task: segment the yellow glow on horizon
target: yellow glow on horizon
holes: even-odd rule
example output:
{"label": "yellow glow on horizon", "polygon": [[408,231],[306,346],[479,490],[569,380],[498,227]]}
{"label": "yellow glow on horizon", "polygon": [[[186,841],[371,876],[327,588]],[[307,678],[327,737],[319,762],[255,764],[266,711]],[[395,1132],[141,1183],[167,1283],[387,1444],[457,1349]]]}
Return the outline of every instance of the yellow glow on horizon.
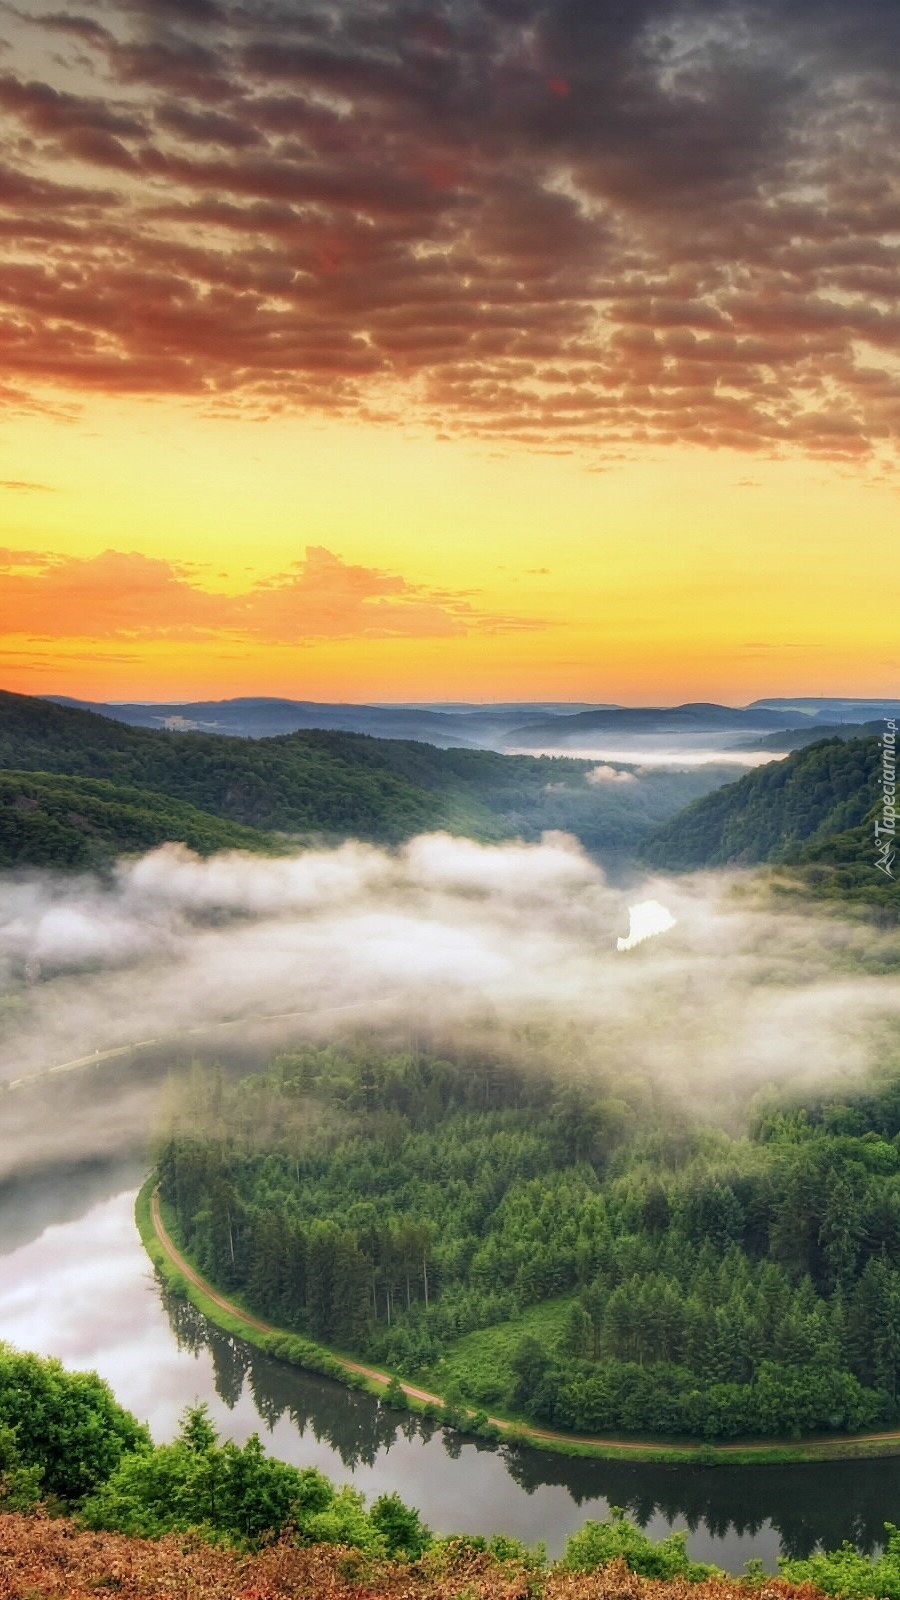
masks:
{"label": "yellow glow on horizon", "polygon": [[46,487],[0,490],[5,547],[86,559],[110,548],[187,566],[190,581],[209,592],[237,596],[289,570],[310,546],[324,546],[347,563],[398,575],[430,594],[465,594],[478,611],[522,623],[522,630],[474,631],[449,637],[323,638],[288,644],[233,637],[104,637],[89,614],[63,637],[50,614],[44,636],[5,629],[2,682],[11,689],[99,698],[193,698],[264,692],[316,699],[553,698],[670,702],[697,698],[747,700],[769,693],[891,695],[900,685],[894,589],[886,579],[895,562],[897,488],[865,481],[864,473],[794,458],[781,462],[683,449],[605,467],[576,459],[432,438],[418,430],[299,419],[256,423],[205,419],[171,404],[91,402],[77,419],[24,418],[7,425],[5,462],[15,462],[15,481]]}

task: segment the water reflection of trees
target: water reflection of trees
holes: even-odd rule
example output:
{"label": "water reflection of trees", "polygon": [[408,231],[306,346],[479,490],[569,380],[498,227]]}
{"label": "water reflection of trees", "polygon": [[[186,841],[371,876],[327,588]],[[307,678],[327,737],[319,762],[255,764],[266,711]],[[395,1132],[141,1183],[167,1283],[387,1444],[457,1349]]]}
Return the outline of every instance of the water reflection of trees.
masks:
{"label": "water reflection of trees", "polygon": [[308,1430],[317,1442],[327,1442],[347,1469],[373,1465],[378,1455],[398,1438],[430,1437],[434,1427],[409,1414],[391,1411],[369,1396],[289,1366],[265,1355],[209,1323],[189,1302],[162,1287],[163,1300],[178,1347],[196,1354],[207,1349],[211,1355],[216,1393],[231,1410],[238,1403],[246,1383],[259,1416],[270,1431],[287,1415],[302,1437]]}
{"label": "water reflection of trees", "polygon": [[[884,1523],[896,1520],[900,1503],[900,1461],[889,1459],[784,1467],[730,1467],[660,1466],[571,1458],[515,1446],[493,1446],[445,1431],[442,1442],[449,1459],[458,1460],[464,1447],[497,1450],[512,1480],[529,1494],[546,1485],[563,1487],[578,1505],[602,1499],[623,1507],[643,1527],[658,1515],[671,1523],[682,1518],[692,1532],[703,1526],[714,1536],[754,1535],[769,1523],[778,1531],[785,1556],[804,1557],[820,1544],[833,1548],[846,1539],[867,1552],[883,1543]],[[163,1290],[164,1301],[179,1349],[210,1351],[217,1394],[232,1409],[247,1385],[261,1419],[270,1430],[286,1415],[303,1436],[308,1429],[317,1442],[326,1441],[349,1470],[369,1465],[399,1437],[429,1439],[435,1427],[410,1414],[390,1411],[371,1397],[274,1360],[215,1327],[188,1302]]]}
{"label": "water reflection of trees", "polygon": [[529,1493],[548,1483],[564,1487],[578,1505],[600,1497],[623,1507],[643,1527],[657,1514],[669,1522],[682,1518],[693,1533],[703,1525],[712,1536],[755,1535],[768,1523],[779,1533],[783,1555],[797,1558],[807,1556],[820,1544],[832,1549],[845,1540],[870,1553],[884,1542],[884,1523],[896,1520],[900,1504],[900,1461],[889,1459],[785,1467],[763,1466],[758,1468],[633,1465],[627,1462],[600,1462],[541,1454],[527,1449],[504,1447],[503,1452],[511,1477]]}

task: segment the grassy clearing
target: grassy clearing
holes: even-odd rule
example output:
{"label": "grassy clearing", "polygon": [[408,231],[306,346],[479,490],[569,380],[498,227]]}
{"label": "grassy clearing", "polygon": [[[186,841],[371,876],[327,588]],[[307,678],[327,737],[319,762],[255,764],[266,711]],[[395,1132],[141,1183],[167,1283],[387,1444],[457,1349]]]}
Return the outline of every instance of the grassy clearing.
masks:
{"label": "grassy clearing", "polygon": [[527,1309],[513,1320],[464,1335],[450,1349],[433,1370],[434,1381],[443,1392],[459,1392],[464,1399],[474,1404],[496,1408],[509,1392],[514,1379],[512,1359],[518,1345],[525,1336],[533,1336],[548,1345],[555,1343],[562,1331],[566,1313],[574,1297],[566,1296]]}

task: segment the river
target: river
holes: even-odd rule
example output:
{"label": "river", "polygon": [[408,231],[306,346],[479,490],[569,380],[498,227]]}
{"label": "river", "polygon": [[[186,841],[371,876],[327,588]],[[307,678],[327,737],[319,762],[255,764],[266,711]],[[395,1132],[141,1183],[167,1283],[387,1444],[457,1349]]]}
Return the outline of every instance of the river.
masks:
{"label": "river", "polygon": [[900,1513],[900,1459],[781,1467],[668,1467],[571,1459],[522,1448],[499,1448],[457,1438],[385,1410],[370,1398],[272,1361],[215,1329],[188,1306],[168,1306],[134,1227],[133,1204],[144,1166],[135,1160],[55,1169],[4,1187],[0,1196],[0,1338],[24,1349],[59,1357],[68,1367],[98,1370],[124,1404],[149,1423],[155,1441],[171,1439],[184,1406],[205,1399],[222,1434],[241,1442],[257,1430],[270,1453],[297,1464],[317,1466],[337,1481],[351,1481],[369,1497],[394,1489],[438,1531],[507,1532],[561,1553],[568,1533],[619,1504],[658,1538],[673,1529],[687,1529],[690,1552],[736,1573],[751,1556],[773,1570],[779,1553],[805,1555],[819,1542],[832,1546],[847,1538],[867,1550],[880,1544],[884,1523]]}

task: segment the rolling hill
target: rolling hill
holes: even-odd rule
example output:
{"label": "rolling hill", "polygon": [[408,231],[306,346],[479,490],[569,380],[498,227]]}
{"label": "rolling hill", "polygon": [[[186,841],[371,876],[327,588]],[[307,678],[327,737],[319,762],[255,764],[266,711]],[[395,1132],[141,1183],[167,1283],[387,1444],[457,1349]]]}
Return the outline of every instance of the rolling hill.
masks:
{"label": "rolling hill", "polygon": [[[357,837],[391,845],[420,832],[442,829],[480,839],[538,838],[545,828],[571,830],[591,849],[629,850],[661,820],[723,780],[724,773],[708,767],[685,773],[658,772],[640,778],[606,766],[599,775],[590,763],[564,758],[505,756],[487,750],[439,749],[428,743],[376,739],[365,735],[311,730],[257,740],[129,727],[104,716],[40,699],[0,693],[0,770],[95,780],[173,800],[233,824],[303,840]],[[186,822],[172,814],[170,838],[182,838]],[[21,810],[8,813],[19,831],[11,848],[21,851]]]}
{"label": "rolling hill", "polygon": [[144,851],[174,838],[203,855],[229,849],[270,852],[275,845],[272,836],[204,812],[191,805],[145,790],[113,784],[105,780],[80,779],[56,774],[10,771],[0,772],[0,867],[34,866],[73,869],[95,868],[122,854]]}
{"label": "rolling hill", "polygon": [[641,857],[650,864],[678,871],[717,866],[809,861],[809,851],[835,849],[829,842],[861,827],[878,801],[881,754],[877,738],[846,740],[835,738],[815,743],[785,758],[765,765],[696,802],[654,831],[641,847]]}
{"label": "rolling hill", "polygon": [[[244,826],[300,834],[347,835],[393,841],[417,830],[449,823],[449,806],[397,772],[385,753],[391,746],[365,736],[310,732],[251,742],[202,733],[180,733],[127,727],[104,716],[27,697],[0,693],[0,767],[102,779],[166,796]],[[481,813],[464,817],[469,827],[486,826],[490,819]]]}

